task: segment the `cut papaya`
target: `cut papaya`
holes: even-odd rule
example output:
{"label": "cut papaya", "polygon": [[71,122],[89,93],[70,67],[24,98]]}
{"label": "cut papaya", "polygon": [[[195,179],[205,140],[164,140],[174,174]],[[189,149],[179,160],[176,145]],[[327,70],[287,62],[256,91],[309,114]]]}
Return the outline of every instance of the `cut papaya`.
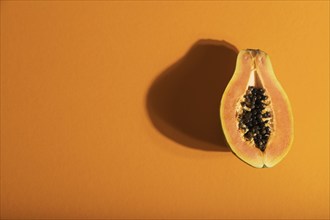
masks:
{"label": "cut papaya", "polygon": [[285,92],[276,77],[269,57],[266,53],[260,50],[247,49],[242,51],[238,54],[235,71],[222,97],[221,101],[220,114],[222,127],[227,141],[233,153],[242,160],[253,167],[259,168],[272,167],[279,163],[287,154],[291,147],[293,140],[293,119],[292,112],[289,100]]}

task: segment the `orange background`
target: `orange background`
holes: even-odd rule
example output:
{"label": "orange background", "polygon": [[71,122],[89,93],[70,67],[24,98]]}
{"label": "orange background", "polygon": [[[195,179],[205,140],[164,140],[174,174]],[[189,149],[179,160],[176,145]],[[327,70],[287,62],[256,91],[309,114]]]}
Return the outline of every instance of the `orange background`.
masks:
{"label": "orange background", "polygon": [[[233,218],[329,218],[329,2],[121,2],[35,2],[1,1],[1,218]],[[276,73],[291,101],[295,122],[295,138],[293,147],[285,159],[272,169],[255,169],[242,162],[225,148],[218,120],[218,101],[234,67],[237,50],[245,48],[259,48],[269,53]]]}

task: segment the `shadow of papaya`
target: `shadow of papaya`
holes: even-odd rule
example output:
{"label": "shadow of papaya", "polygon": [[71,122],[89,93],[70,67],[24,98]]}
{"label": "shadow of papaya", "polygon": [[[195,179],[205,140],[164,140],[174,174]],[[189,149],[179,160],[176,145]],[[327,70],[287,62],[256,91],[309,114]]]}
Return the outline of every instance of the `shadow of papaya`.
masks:
{"label": "shadow of papaya", "polygon": [[198,40],[182,58],[161,73],[154,81],[149,89],[146,99],[146,107],[150,118],[154,126],[164,135],[180,144],[191,148],[208,151],[229,151],[221,126],[219,111],[220,101],[223,93],[234,71],[238,51],[236,47],[224,41],[212,40]]}

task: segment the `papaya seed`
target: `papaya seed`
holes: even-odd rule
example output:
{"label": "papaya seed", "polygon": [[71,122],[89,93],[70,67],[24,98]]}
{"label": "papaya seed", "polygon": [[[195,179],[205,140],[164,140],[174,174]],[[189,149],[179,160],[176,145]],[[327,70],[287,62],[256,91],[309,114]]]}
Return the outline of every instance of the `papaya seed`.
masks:
{"label": "papaya seed", "polygon": [[263,113],[262,112],[268,104],[262,102],[266,96],[264,95],[265,91],[263,88],[258,88],[250,85],[243,96],[243,101],[240,102],[241,106],[250,108],[250,111],[243,109],[242,113],[239,116],[239,123],[238,127],[243,131],[245,140],[250,140],[253,136],[254,145],[259,149],[265,150],[268,140],[269,139],[264,136],[272,134],[269,129],[265,129],[267,128],[266,124],[270,121],[268,120],[263,121],[263,118],[270,118],[271,116],[269,112]]}

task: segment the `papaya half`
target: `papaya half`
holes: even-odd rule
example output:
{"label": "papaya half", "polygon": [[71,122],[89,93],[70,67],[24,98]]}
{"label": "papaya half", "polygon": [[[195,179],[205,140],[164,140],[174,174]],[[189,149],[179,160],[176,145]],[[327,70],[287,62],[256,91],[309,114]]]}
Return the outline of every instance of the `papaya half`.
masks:
{"label": "papaya half", "polygon": [[293,119],[292,112],[289,100],[284,90],[276,77],[271,64],[270,58],[265,52],[255,49],[247,49],[239,52],[236,63],[236,69],[224,92],[221,100],[220,113],[221,122],[224,134],[229,145],[233,153],[243,161],[252,166],[258,168],[263,168],[272,167],[279,163],[288,153],[293,142]]}

